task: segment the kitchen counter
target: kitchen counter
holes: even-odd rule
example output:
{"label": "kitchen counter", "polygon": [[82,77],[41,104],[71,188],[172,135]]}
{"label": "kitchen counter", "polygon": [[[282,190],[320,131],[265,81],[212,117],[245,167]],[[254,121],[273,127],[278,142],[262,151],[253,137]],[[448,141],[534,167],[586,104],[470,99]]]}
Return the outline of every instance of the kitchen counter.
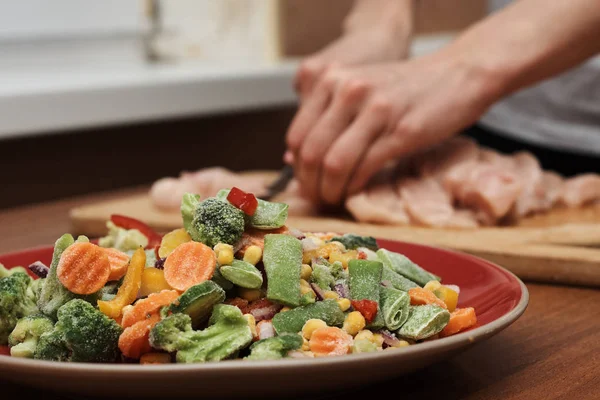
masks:
{"label": "kitchen counter", "polygon": [[[446,361],[433,365],[418,372],[379,384],[353,391],[351,396],[347,393],[323,393],[319,398],[335,399],[368,398],[388,386],[404,397],[414,399],[436,398],[445,399],[498,399],[507,400],[530,399],[597,399],[600,392],[598,369],[600,362],[600,290],[595,289],[527,283],[531,303],[523,316],[512,325],[495,336]],[[148,190],[144,186],[117,192],[110,192],[0,211],[0,253],[53,243],[61,234],[71,231],[67,212],[73,207],[125,194]],[[0,388],[25,398],[41,396],[48,400],[63,398],[60,394],[50,394],[4,382],[0,379]]]}
{"label": "kitchen counter", "polygon": [[[186,117],[209,115],[295,105],[296,97],[291,83],[298,64],[298,59],[286,59],[276,62],[253,62],[241,60],[228,62],[204,62],[194,61],[146,63],[136,40],[116,40],[106,42],[45,43],[28,46],[0,46],[0,139],[67,131]],[[414,56],[427,54],[441,47],[453,39],[453,33],[417,36],[411,50]]]}

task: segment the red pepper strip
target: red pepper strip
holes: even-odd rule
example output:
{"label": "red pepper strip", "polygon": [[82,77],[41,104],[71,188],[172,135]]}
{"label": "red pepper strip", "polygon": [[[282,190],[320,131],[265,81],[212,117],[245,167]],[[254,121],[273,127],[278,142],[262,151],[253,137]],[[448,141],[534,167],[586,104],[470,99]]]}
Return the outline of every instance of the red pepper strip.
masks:
{"label": "red pepper strip", "polygon": [[378,303],[375,301],[365,299],[363,300],[352,300],[351,302],[352,306],[355,310],[360,312],[368,323],[372,322],[375,317],[377,313]]}
{"label": "red pepper strip", "polygon": [[258,202],[254,194],[245,192],[237,187],[233,187],[227,197],[227,199],[231,204],[240,209],[246,214],[250,216],[254,215],[258,206]]}
{"label": "red pepper strip", "polygon": [[148,238],[148,244],[145,249],[150,249],[155,248],[160,245],[163,237],[153,230],[153,229],[143,222],[133,218],[116,214],[112,214],[110,219],[115,225],[124,229],[135,229],[139,230],[142,234]]}

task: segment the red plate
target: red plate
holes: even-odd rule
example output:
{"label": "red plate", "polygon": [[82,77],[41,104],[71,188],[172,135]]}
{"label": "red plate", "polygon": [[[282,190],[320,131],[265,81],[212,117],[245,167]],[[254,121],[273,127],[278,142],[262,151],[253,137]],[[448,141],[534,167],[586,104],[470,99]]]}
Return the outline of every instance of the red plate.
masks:
{"label": "red plate", "polygon": [[[528,293],[526,287],[515,275],[492,263],[470,255],[416,244],[379,239],[379,246],[403,254],[427,270],[441,277],[443,283],[460,286],[459,307],[474,307],[478,318],[478,326],[466,332],[397,350],[313,359],[302,359],[267,361],[251,361],[233,360],[216,363],[152,366],[106,364],[62,363],[0,357],[0,374],[15,381],[81,394],[115,396],[120,394],[119,388],[127,385],[131,394],[140,397],[152,395],[176,396],[197,396],[199,386],[205,395],[216,398],[245,394],[247,388],[269,375],[271,384],[261,387],[261,396],[279,398],[292,392],[297,394],[336,389],[343,389],[409,372],[448,357],[496,334],[514,322],[525,310],[528,303]],[[38,259],[49,265],[52,254],[52,247],[43,247],[0,256],[0,262],[9,268],[18,265],[26,266]],[[236,385],[227,385],[227,391],[223,391],[223,382],[236,382]]]}

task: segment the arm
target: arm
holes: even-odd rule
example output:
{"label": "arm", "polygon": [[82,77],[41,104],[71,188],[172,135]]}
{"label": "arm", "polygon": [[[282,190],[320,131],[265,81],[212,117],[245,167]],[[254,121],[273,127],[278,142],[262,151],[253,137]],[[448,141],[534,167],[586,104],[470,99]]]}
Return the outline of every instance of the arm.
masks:
{"label": "arm", "polygon": [[465,32],[451,45],[444,51],[451,57],[457,57],[463,60],[474,69],[483,73],[486,84],[491,90],[492,102],[510,93],[543,80],[571,68],[600,51],[600,2],[596,0],[521,0],[476,24]]}
{"label": "arm", "polygon": [[343,32],[355,32],[361,30],[368,30],[377,27],[382,27],[389,30],[394,34],[400,34],[407,38],[411,36],[413,30],[414,20],[414,0],[355,0],[353,8],[344,21]]}
{"label": "arm", "polygon": [[513,5],[479,22],[459,36],[453,43],[437,52],[406,61],[350,68],[335,68],[327,71],[301,106],[288,131],[287,141],[296,176],[305,196],[318,202],[337,204],[347,195],[361,191],[373,176],[388,164],[447,139],[478,120],[493,103],[510,93],[564,71],[590,57],[600,49],[600,2],[596,0],[520,0]]}

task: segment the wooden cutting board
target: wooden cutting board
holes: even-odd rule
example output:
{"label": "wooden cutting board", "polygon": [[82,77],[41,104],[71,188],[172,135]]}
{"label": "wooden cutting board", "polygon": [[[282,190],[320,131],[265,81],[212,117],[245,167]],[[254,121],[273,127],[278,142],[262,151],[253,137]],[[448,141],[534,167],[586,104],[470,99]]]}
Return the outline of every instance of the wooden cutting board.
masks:
{"label": "wooden cutting board", "polygon": [[[591,206],[586,208],[571,210],[555,210],[550,213],[523,220],[518,226],[485,228],[462,230],[438,229],[418,227],[388,226],[360,223],[345,218],[326,216],[289,216],[288,225],[302,230],[348,232],[424,244],[462,251],[484,258],[503,266],[525,280],[563,283],[581,285],[600,286],[600,206]],[[73,227],[76,233],[91,236],[98,236],[106,234],[106,222],[112,214],[124,214],[144,221],[154,228],[162,232],[181,227],[181,217],[179,212],[163,212],[154,207],[146,193],[142,193],[73,209],[70,214]],[[248,173],[274,176],[273,172],[259,172]],[[285,201],[284,197],[275,200]]]}

